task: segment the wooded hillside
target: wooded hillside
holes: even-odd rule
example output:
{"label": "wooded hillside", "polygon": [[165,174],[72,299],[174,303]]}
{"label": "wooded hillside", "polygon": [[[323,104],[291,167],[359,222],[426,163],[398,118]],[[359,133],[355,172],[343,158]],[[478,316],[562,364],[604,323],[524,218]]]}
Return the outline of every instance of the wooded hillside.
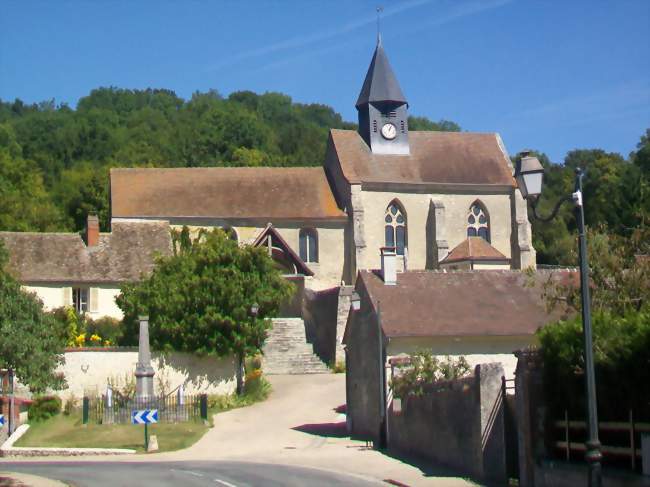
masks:
{"label": "wooded hillside", "polygon": [[[167,90],[128,90],[113,88],[99,88],[79,100],[76,110],[50,101],[29,105],[19,100],[0,103],[0,230],[37,231],[81,231],[89,212],[98,213],[103,230],[108,228],[109,213],[108,190],[108,170],[112,167],[284,166],[314,166],[323,163],[329,128],[356,128],[356,124],[346,122],[329,105],[293,103],[289,96],[278,93],[257,94],[248,91],[234,92],[225,99],[215,91],[194,94],[188,101]],[[638,150],[627,158],[597,149],[571,151],[562,165],[551,164],[541,152],[541,160],[549,169],[544,201],[571,189],[573,168],[578,164],[588,169],[585,193],[587,220],[590,225],[607,224],[615,233],[624,234],[647,218],[650,205],[650,144],[650,130],[642,137]],[[571,209],[566,208],[559,219],[550,224],[534,226],[534,236],[540,262],[569,264],[574,262]],[[411,130],[461,130],[456,123],[444,120],[434,122],[424,117],[410,117],[409,124]]]}

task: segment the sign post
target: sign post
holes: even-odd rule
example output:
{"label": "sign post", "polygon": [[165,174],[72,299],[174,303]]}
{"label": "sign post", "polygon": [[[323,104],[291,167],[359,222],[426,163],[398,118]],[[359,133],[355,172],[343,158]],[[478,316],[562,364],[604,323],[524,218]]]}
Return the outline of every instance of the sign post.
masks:
{"label": "sign post", "polygon": [[146,410],[132,410],[132,424],[144,424],[144,441],[145,451],[148,451],[149,441],[148,428],[148,424],[158,422],[158,409],[153,409],[149,410],[145,409]]}

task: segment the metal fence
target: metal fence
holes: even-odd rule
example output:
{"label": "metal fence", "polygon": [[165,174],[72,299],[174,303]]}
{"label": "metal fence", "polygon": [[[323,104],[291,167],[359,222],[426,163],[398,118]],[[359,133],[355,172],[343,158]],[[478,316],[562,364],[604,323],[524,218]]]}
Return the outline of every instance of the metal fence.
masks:
{"label": "metal fence", "polygon": [[158,409],[158,422],[165,423],[175,423],[201,419],[207,419],[207,396],[203,394],[180,396],[176,394],[144,398],[126,397],[113,397],[109,404],[105,395],[92,397],[84,397],[84,410],[83,417],[84,423],[113,424],[122,424],[131,423],[132,411]]}

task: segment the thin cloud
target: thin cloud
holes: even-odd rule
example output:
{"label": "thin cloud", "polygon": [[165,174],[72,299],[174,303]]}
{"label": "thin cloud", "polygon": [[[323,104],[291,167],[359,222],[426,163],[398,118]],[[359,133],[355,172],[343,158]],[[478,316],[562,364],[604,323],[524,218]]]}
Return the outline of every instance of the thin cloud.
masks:
{"label": "thin cloud", "polygon": [[[475,2],[463,4],[444,15],[437,17],[431,21],[419,26],[412,27],[409,33],[418,32],[434,26],[440,26],[460,19],[466,17],[474,15],[503,6],[510,3],[515,0],[497,0],[490,2]],[[351,39],[343,42],[296,55],[266,64],[252,70],[251,72],[260,72],[267,71],[286,66],[297,60],[308,58],[312,58],[315,56],[344,48],[350,46],[353,42]],[[347,25],[340,29],[336,34],[318,39],[322,40],[326,39],[356,30],[376,21],[374,17],[358,21]],[[402,6],[402,8],[390,10],[390,14],[394,15],[414,7],[426,4],[432,2],[429,0],[423,0],[418,2],[411,2]],[[388,16],[385,11],[381,19]],[[277,46],[269,46],[268,50],[275,47]]]}
{"label": "thin cloud", "polygon": [[[376,15],[369,15],[362,18],[344,25],[335,29],[326,30],[309,35],[299,36],[287,39],[262,47],[241,52],[217,64],[210,66],[206,71],[216,71],[250,58],[303,47],[353,32],[376,22]],[[382,13],[382,19],[387,18],[432,2],[434,0],[413,0],[394,7],[386,8]]]}

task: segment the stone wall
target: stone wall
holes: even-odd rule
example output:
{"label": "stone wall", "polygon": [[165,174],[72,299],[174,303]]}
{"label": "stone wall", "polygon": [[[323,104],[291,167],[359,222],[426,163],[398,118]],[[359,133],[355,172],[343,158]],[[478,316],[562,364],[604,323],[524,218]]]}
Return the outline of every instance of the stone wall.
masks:
{"label": "stone wall", "polygon": [[339,297],[339,287],[320,291],[305,290],[304,295],[302,315],[305,321],[306,335],[307,341],[313,345],[314,352],[326,363],[330,364],[334,362],[337,355],[337,351],[340,347],[340,336],[337,336],[337,305]]}
{"label": "stone wall", "polygon": [[[156,394],[161,392],[161,382],[169,392],[184,382],[186,393],[228,394],[235,390],[234,363],[233,358],[198,357],[190,354],[175,352],[167,354],[152,351],[152,365],[155,371],[154,388]],[[68,385],[68,389],[57,392],[64,397],[71,394],[78,398],[83,396],[84,392],[94,394],[103,392],[109,380],[124,384],[128,378],[133,377],[138,357],[137,349],[83,349],[79,351],[66,351],[65,356],[65,364],[59,367],[59,371],[63,373]]]}
{"label": "stone wall", "polygon": [[477,365],[473,377],[433,384],[427,387],[423,396],[410,396],[403,403],[401,412],[394,411],[391,404],[388,413],[388,448],[398,453],[404,453],[449,466],[459,472],[483,481],[505,483],[506,475],[504,424],[501,385],[502,365],[493,363]]}

